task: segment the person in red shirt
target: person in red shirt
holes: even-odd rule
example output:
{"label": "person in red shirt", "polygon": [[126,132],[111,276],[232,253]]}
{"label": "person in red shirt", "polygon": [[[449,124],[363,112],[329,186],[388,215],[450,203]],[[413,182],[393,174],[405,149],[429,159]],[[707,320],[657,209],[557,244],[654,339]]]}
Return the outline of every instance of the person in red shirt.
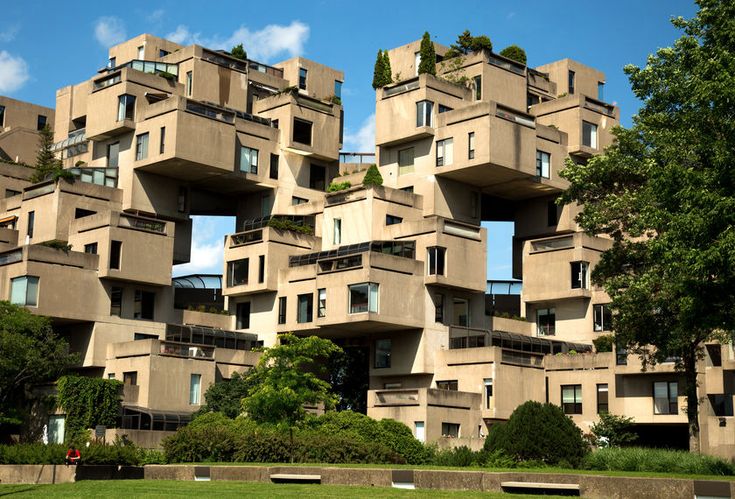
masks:
{"label": "person in red shirt", "polygon": [[70,446],[67,452],[65,460],[66,465],[72,464],[73,465],[77,465],[81,457],[79,450],[74,447],[75,446]]}

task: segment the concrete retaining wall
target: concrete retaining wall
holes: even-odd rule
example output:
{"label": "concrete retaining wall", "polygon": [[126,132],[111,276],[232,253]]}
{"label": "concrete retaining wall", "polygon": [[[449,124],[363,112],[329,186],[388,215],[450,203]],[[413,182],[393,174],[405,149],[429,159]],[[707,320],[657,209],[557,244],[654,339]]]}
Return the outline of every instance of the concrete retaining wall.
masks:
{"label": "concrete retaining wall", "polygon": [[43,484],[66,483],[74,482],[76,468],[74,466],[56,465],[0,465],[0,484]]}

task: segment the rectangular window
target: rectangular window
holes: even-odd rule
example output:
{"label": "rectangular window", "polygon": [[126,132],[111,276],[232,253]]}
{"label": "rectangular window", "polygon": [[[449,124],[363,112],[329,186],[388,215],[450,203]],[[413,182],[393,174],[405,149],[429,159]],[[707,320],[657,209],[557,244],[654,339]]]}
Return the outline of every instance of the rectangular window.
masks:
{"label": "rectangular window", "polygon": [[147,158],[148,151],[149,133],[145,132],[147,133],[140,134],[136,136],[136,162]]}
{"label": "rectangular window", "polygon": [[562,406],[564,414],[582,414],[582,385],[561,385],[562,399]]}
{"label": "rectangular window", "polygon": [[460,434],[460,424],[454,423],[442,422],[442,437],[449,438],[459,438]]}
{"label": "rectangular window", "polygon": [[343,82],[338,80],[334,80],[334,96],[339,99],[341,100],[341,94]]}
{"label": "rectangular window", "polygon": [[627,365],[627,349],[623,347],[618,347],[616,350],[616,365]]}
{"label": "rectangular window", "polygon": [[166,128],[161,126],[160,131],[160,132],[159,154],[163,154],[165,151],[165,140]]}
{"label": "rectangular window", "polygon": [[548,336],[555,335],[555,308],[537,309],[537,332],[538,336]]}
{"label": "rectangular window", "polygon": [[265,255],[259,255],[259,268],[258,279],[258,283],[262,283],[264,282],[265,272]]}
{"label": "rectangular window", "polygon": [[94,243],[85,244],[84,247],[84,252],[88,254],[97,254],[98,247],[98,243],[94,242]]}
{"label": "rectangular window", "polygon": [[137,58],[140,60],[144,60],[145,56],[144,51],[144,44],[143,46],[139,46],[137,49]]}
{"label": "rectangular window", "polygon": [[575,72],[569,69],[568,74],[568,95],[569,93],[571,95],[575,93]]}
{"label": "rectangular window", "polygon": [[188,191],[186,186],[180,186],[179,188],[177,200],[177,211],[181,213],[185,213],[187,208],[187,203]]}
{"label": "rectangular window", "polygon": [[155,293],[153,292],[139,290],[135,290],[134,301],[134,312],[133,316],[135,319],[154,320],[155,298]]}
{"label": "rectangular window", "polygon": [[377,283],[362,283],[349,286],[349,314],[358,313],[371,312],[378,313],[378,305],[379,287]]}
{"label": "rectangular window", "polygon": [[609,412],[609,403],[608,384],[597,384],[597,413],[599,414]]}
{"label": "rectangular window", "polygon": [[482,100],[482,77],[483,76],[479,75],[473,78],[475,93],[474,92],[475,101],[479,101]]}
{"label": "rectangular window", "polygon": [[425,126],[429,127],[433,126],[433,122],[432,118],[433,112],[433,102],[424,100],[417,102],[417,117],[416,126],[421,127]]}
{"label": "rectangular window", "polygon": [[299,68],[299,89],[307,90],[307,70],[304,68]]}
{"label": "rectangular window", "polygon": [[116,67],[116,58],[114,57],[110,57],[109,59],[108,66],[109,68],[113,68]]}
{"label": "rectangular window", "polygon": [[593,306],[594,326],[594,332],[612,331],[612,313],[609,304],[597,304]]}
{"label": "rectangular window", "polygon": [[39,277],[33,276],[24,276],[11,279],[11,283],[10,302],[15,305],[36,307],[38,302]]}
{"label": "rectangular window", "polygon": [[111,379],[114,380],[115,378],[115,373],[108,373],[108,375],[107,379]]}
{"label": "rectangular window", "polygon": [[386,226],[398,224],[402,223],[403,219],[400,217],[388,214],[386,216]]}
{"label": "rectangular window", "polygon": [[484,408],[487,409],[491,409],[492,405],[493,389],[493,378],[488,378],[484,380],[484,385],[485,389],[484,394],[485,401]]}
{"label": "rectangular window", "polygon": [[446,249],[442,247],[429,247],[427,250],[427,275],[445,275],[445,263]]}
{"label": "rectangular window", "polygon": [[440,114],[451,111],[454,109],[442,104],[439,104],[438,107],[438,113]]}
{"label": "rectangular window", "polygon": [[159,58],[162,58],[170,54],[171,53],[167,51],[162,49],[159,49]]}
{"label": "rectangular window", "polygon": [[580,261],[578,262],[571,262],[571,289],[588,289],[589,285],[588,278],[589,262]]}
{"label": "rectangular window", "polygon": [[547,204],[547,226],[551,227],[558,225],[559,219],[559,208],[555,201],[549,201]]}
{"label": "rectangular window", "polygon": [[399,167],[406,167],[414,165],[414,149],[413,147],[404,149],[398,151],[398,161]]}
{"label": "rectangular window", "polygon": [[453,298],[453,306],[452,325],[455,325],[465,327],[469,327],[470,323],[470,316],[469,303],[467,299],[459,298]]}
{"label": "rectangular window", "polygon": [[458,380],[446,380],[444,381],[437,381],[436,383],[437,389],[452,391],[458,391]]}
{"label": "rectangular window", "polygon": [[33,238],[34,233],[35,215],[35,211],[29,211],[28,213],[27,234],[28,238]]}
{"label": "rectangular window", "polygon": [[326,293],[326,289],[322,288],[318,290],[318,308],[317,313],[318,311],[317,317],[321,318],[326,316],[326,302],[327,298]]}
{"label": "rectangular window", "polygon": [[401,191],[406,192],[412,194],[414,193],[414,187],[412,186],[407,186],[400,189]]}
{"label": "rectangular window", "polygon": [[415,439],[421,442],[425,442],[425,425],[424,421],[416,421],[414,424],[415,429],[414,432]]}
{"label": "rectangular window", "polygon": [[296,205],[305,204],[309,202],[309,200],[305,198],[303,198],[296,196],[292,196],[292,200],[291,204],[294,205]]}
{"label": "rectangular window", "polygon": [[244,146],[241,146],[240,151],[240,171],[253,174],[258,174],[258,155],[259,151],[256,149]]}
{"label": "rectangular window", "polygon": [[108,168],[118,168],[119,162],[119,152],[120,146],[119,142],[114,142],[116,143],[108,144],[107,149],[107,164]]}
{"label": "rectangular window", "polygon": [[341,219],[335,218],[333,222],[333,244],[337,245],[341,244]]}
{"label": "rectangular window", "polygon": [[4,120],[5,110],[5,106],[0,105],[0,128],[4,127]]}
{"label": "rectangular window", "polygon": [[379,339],[375,341],[375,359],[374,368],[391,368],[391,354],[392,344],[391,339]]}
{"label": "rectangular window", "polygon": [[275,154],[270,154],[270,170],[269,175],[271,179],[278,179],[279,173],[279,155]]}
{"label": "rectangular window", "polygon": [[584,121],[582,122],[583,130],[582,145],[595,149],[597,149],[597,125]]}
{"label": "rectangular window", "polygon": [[470,132],[468,135],[468,159],[474,159],[475,157],[475,132]]}
{"label": "rectangular window", "polygon": [[414,60],[415,72],[414,76],[418,76],[419,74],[419,70],[421,58],[420,51],[414,53]]}
{"label": "rectangular window", "polygon": [[242,259],[228,262],[227,286],[230,287],[248,284],[249,264],[249,258]]}
{"label": "rectangular window", "polygon": [[278,324],[285,324],[287,315],[287,297],[279,297],[278,308]]}
{"label": "rectangular window", "polygon": [[603,101],[604,101],[604,82],[598,82],[597,86],[598,90],[598,94],[597,96],[598,100]]}
{"label": "rectangular window", "polygon": [[323,191],[326,189],[326,168],[323,166],[315,164],[310,164],[310,168],[309,187],[312,189]]}
{"label": "rectangular window", "polygon": [[47,117],[44,115],[38,115],[37,118],[37,130],[39,131],[43,129],[46,126],[47,122]]}
{"label": "rectangular window", "polygon": [[550,155],[549,153],[537,150],[536,155],[536,177],[550,178]]}
{"label": "rectangular window", "polygon": [[135,115],[135,105],[136,97],[132,95],[124,94],[119,96],[118,105],[118,110],[117,121],[129,120],[133,120]]}
{"label": "rectangular window", "polygon": [[678,414],[678,382],[665,382],[653,382],[654,400],[654,414]]}
{"label": "rectangular window", "polygon": [[307,145],[311,145],[312,135],[312,123],[308,121],[294,118],[293,125],[293,141],[299,143]]}
{"label": "rectangular window", "polygon": [[201,374],[191,374],[190,383],[189,405],[196,405],[200,404],[201,392]]}
{"label": "rectangular window", "polygon": [[186,74],[185,87],[186,94],[187,98],[192,96],[193,82],[193,78],[192,71],[188,71]]}
{"label": "rectangular window", "polygon": [[122,242],[113,240],[112,239],[110,247],[110,254],[109,269],[120,270],[121,266],[121,252]]}
{"label": "rectangular window", "polygon": [[242,303],[237,303],[236,307],[237,329],[250,329],[250,324],[251,302],[244,302]]}
{"label": "rectangular window", "polygon": [[444,323],[444,302],[445,298],[443,294],[437,293],[434,298],[435,312],[435,322],[440,323]]}
{"label": "rectangular window", "polygon": [[136,386],[137,384],[137,371],[132,371],[128,372],[124,372],[123,375],[123,382],[125,385]]}
{"label": "rectangular window", "polygon": [[110,316],[116,316],[121,317],[122,308],[123,291],[123,287],[111,287],[110,296],[111,301],[110,310]]}
{"label": "rectangular window", "polygon": [[453,139],[451,138],[441,140],[436,142],[436,166],[442,166],[451,165],[453,161]]}
{"label": "rectangular window", "polygon": [[297,300],[297,323],[307,323],[313,321],[313,293],[298,295]]}

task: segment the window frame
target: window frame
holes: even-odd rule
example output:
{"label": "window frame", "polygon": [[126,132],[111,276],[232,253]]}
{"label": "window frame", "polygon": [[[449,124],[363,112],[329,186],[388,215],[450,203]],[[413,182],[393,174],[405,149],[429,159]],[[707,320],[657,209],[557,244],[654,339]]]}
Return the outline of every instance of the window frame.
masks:
{"label": "window frame", "polygon": [[259,157],[259,150],[245,145],[240,145],[240,172],[247,173],[258,175]]}
{"label": "window frame", "polygon": [[[594,149],[598,149],[598,125],[584,120],[582,122],[582,145],[589,148]],[[587,139],[587,130],[589,130],[589,142]]]}
{"label": "window frame", "polygon": [[[655,381],[652,383],[653,401],[653,405],[654,415],[676,415],[679,413],[678,400],[679,390],[678,385],[678,381]],[[660,411],[656,402],[657,401],[656,392],[656,385],[660,385],[665,383],[667,392],[666,405],[667,412]],[[674,386],[676,395],[672,398],[672,386]]]}
{"label": "window frame", "polygon": [[434,298],[434,305],[435,311],[434,322],[443,324],[445,319],[445,313],[444,309],[445,305],[445,295],[442,293],[435,293]]}
{"label": "window frame", "polygon": [[278,299],[278,325],[286,324],[287,318],[287,296],[283,296]]}
{"label": "window frame", "polygon": [[[590,270],[590,266],[589,262],[583,261],[574,261],[570,263],[571,289],[589,289]],[[578,266],[578,270],[574,268]]]}
{"label": "window frame", "polygon": [[201,405],[201,381],[202,375],[197,373],[190,373],[189,405]]}
{"label": "window frame", "polygon": [[[348,285],[348,315],[364,313],[379,313],[379,301],[380,288],[378,283],[370,282],[365,282]],[[363,306],[362,302],[353,305],[353,290],[358,293],[359,288],[365,287],[365,293],[367,300]]]}
{"label": "window frame", "polygon": [[[374,369],[387,369],[391,368],[392,352],[392,340],[389,338],[382,338],[380,339],[376,339],[374,343],[374,364],[373,362]],[[382,362],[378,361],[382,358]]]}
{"label": "window frame", "polygon": [[[571,415],[579,415],[583,414],[582,384],[568,384],[566,385],[561,385],[561,406],[564,414]],[[573,402],[564,402],[565,398],[565,391],[569,391],[570,389]]]}
{"label": "window frame", "polygon": [[[248,284],[249,280],[249,257],[230,261],[227,262],[227,287],[234,287]],[[239,280],[235,278],[239,276]],[[238,273],[238,267],[240,270]]]}
{"label": "window frame", "polygon": [[[537,150],[536,153],[536,177],[550,179],[551,163],[551,154],[545,151]],[[544,159],[547,161],[544,164]]]}
{"label": "window frame", "polygon": [[[410,167],[414,166],[415,162],[415,151],[414,147],[410,147],[398,150],[398,164],[399,168],[403,168]],[[410,163],[406,162],[408,154],[410,151]]]}
{"label": "window frame", "polygon": [[[40,286],[40,276],[25,275],[23,276],[18,276],[10,279],[10,294],[9,301],[15,305],[27,307],[38,307]],[[13,296],[22,292],[24,301],[20,302]],[[16,286],[22,287],[16,293],[15,291]]]}
{"label": "window frame", "polygon": [[307,90],[307,85],[308,71],[307,69],[303,67],[299,67],[299,75],[298,88],[302,90]]}
{"label": "window frame", "polygon": [[593,332],[605,332],[612,331],[612,311],[610,307],[611,303],[606,303],[602,304],[593,304]]}
{"label": "window frame", "polygon": [[109,262],[108,266],[110,270],[121,270],[122,262],[122,241],[115,240],[111,240],[110,245]]}
{"label": "window frame", "polygon": [[117,122],[128,120],[135,120],[135,114],[136,96],[129,94],[122,94],[118,96],[118,103]]}
{"label": "window frame", "polygon": [[[313,139],[313,122],[301,118],[293,117],[292,134],[292,141],[296,143],[311,146]],[[297,122],[300,126],[304,126],[308,125],[308,142],[298,140],[306,137],[301,137],[301,132],[297,140]],[[305,128],[299,131],[305,133]]]}
{"label": "window frame", "polygon": [[240,302],[236,304],[235,316],[236,318],[236,325],[238,330],[243,329],[249,329],[251,324],[252,303],[249,300],[244,302]]}
{"label": "window frame", "polygon": [[322,318],[326,317],[327,305],[327,301],[326,288],[319,288],[317,291],[317,318]]}
{"label": "window frame", "polygon": [[416,127],[433,127],[433,112],[434,102],[429,100],[424,99],[416,102]]}
{"label": "window frame", "polygon": [[137,135],[136,134],[135,156],[135,160],[139,161],[147,159],[148,155],[148,148],[150,135],[148,131]]}
{"label": "window frame", "polygon": [[[297,295],[297,324],[303,324],[313,322],[314,294],[312,293],[306,293]],[[307,308],[305,310],[305,316],[302,316],[301,309],[302,311],[302,301],[306,304]]]}
{"label": "window frame", "polygon": [[432,246],[427,248],[427,265],[426,269],[427,275],[437,275],[446,276],[446,254],[447,252],[445,247],[437,246]]}
{"label": "window frame", "polygon": [[475,158],[475,132],[474,131],[468,133],[468,159],[472,160],[473,159]]}
{"label": "window frame", "polygon": [[448,166],[453,163],[453,137],[448,138],[436,141],[436,167]]}
{"label": "window frame", "polygon": [[[609,385],[606,383],[596,383],[597,405],[597,414],[609,413]],[[601,399],[601,393],[605,394],[604,399],[605,397],[604,403]]]}
{"label": "window frame", "polygon": [[[536,314],[537,336],[555,336],[555,330],[556,320],[555,307],[547,307],[545,308],[541,308],[536,310]],[[553,321],[544,321],[544,325],[542,325],[541,316],[553,317]]]}
{"label": "window frame", "polygon": [[473,82],[475,87],[474,96],[474,100],[477,101],[481,101],[482,99],[482,76],[480,75],[476,75],[478,76],[473,77]]}

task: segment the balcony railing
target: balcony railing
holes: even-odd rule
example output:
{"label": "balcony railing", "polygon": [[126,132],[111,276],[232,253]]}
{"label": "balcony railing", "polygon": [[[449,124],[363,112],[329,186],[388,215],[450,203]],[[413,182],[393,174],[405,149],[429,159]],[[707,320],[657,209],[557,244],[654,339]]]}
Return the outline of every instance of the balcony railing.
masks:
{"label": "balcony railing", "polygon": [[118,168],[82,167],[74,167],[69,170],[75,177],[82,182],[111,187],[117,187],[118,175]]}
{"label": "balcony railing", "polygon": [[520,113],[509,108],[501,107],[503,106],[498,105],[496,111],[496,116],[531,128],[535,128],[535,124],[534,117],[530,115]]}
{"label": "balcony railing", "polygon": [[252,231],[241,233],[235,234],[231,236],[231,242],[230,247],[234,247],[252,243],[262,241],[263,237],[263,230],[250,230]]}
{"label": "balcony railing", "polygon": [[314,264],[322,260],[331,260],[352,255],[369,252],[376,252],[411,259],[415,259],[415,251],[416,245],[415,241],[374,241],[338,247],[338,249],[307,254],[291,256],[289,258],[289,267],[296,267]]}
{"label": "balcony railing", "polygon": [[94,90],[99,90],[115,84],[121,82],[121,74],[119,71],[113,74],[109,74],[106,76],[95,80],[93,84]]}
{"label": "balcony railing", "polygon": [[119,226],[159,233],[164,235],[166,231],[166,222],[129,215],[121,215],[119,219]]}
{"label": "balcony railing", "polygon": [[419,79],[415,78],[407,82],[392,87],[384,88],[383,91],[383,96],[387,97],[419,88]]}
{"label": "balcony railing", "polygon": [[256,71],[274,76],[279,78],[283,78],[283,69],[277,68],[260,63],[256,62],[257,61],[247,60],[248,68],[253,71]]}
{"label": "balcony railing", "polygon": [[247,61],[243,61],[232,57],[221,54],[205,49],[202,54],[201,58],[206,61],[225,67],[238,70],[246,73],[248,65]]}
{"label": "balcony railing", "polygon": [[498,57],[496,54],[488,53],[487,62],[492,65],[502,68],[515,73],[522,76],[525,76],[525,69],[526,69],[524,65],[504,58]]}
{"label": "balcony railing", "polygon": [[22,260],[22,249],[17,249],[4,253],[0,253],[0,266],[14,263],[18,262]]}
{"label": "balcony railing", "polygon": [[210,347],[166,342],[160,342],[160,354],[163,355],[210,360],[214,360],[214,347]]}
{"label": "balcony railing", "polygon": [[116,67],[115,70],[125,67],[128,67],[145,73],[154,74],[168,73],[176,77],[178,76],[178,64],[165,63],[161,62],[149,61],[136,59]]}
{"label": "balcony railing", "polygon": [[339,152],[339,163],[366,164],[375,164],[375,160],[376,156],[375,153],[353,152]]}
{"label": "balcony railing", "polygon": [[234,121],[236,113],[233,111],[218,108],[198,102],[187,100],[186,107],[186,111],[188,111],[196,114],[227,123],[234,124]]}
{"label": "balcony railing", "polygon": [[579,353],[591,351],[591,346],[589,345],[558,341],[512,333],[457,326],[450,326],[449,336],[450,340],[449,349],[471,348],[492,346],[514,351],[538,354],[546,354],[564,352],[574,350]]}

